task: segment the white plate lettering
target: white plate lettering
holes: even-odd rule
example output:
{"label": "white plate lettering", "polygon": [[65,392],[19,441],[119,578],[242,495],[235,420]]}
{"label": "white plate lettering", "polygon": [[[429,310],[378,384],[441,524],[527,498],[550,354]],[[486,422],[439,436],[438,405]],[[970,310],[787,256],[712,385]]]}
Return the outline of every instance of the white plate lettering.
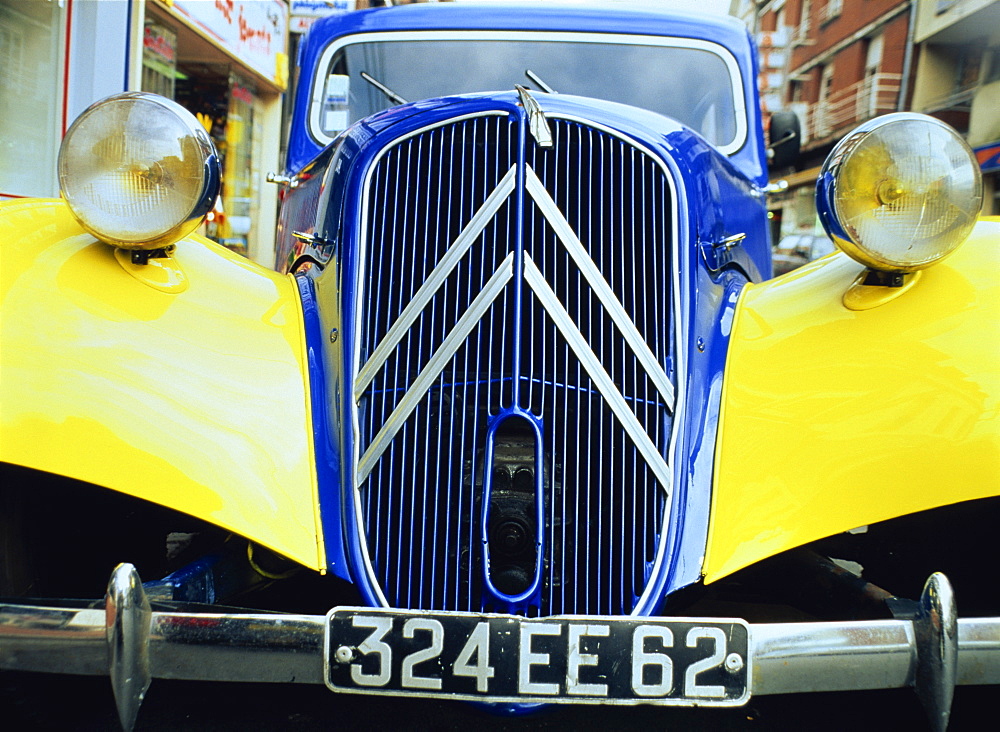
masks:
{"label": "white plate lettering", "polygon": [[558,695],[560,685],[553,683],[531,682],[531,666],[549,665],[550,657],[548,653],[536,653],[531,650],[532,638],[537,635],[559,636],[561,632],[561,626],[556,624],[536,623],[523,623],[520,629],[520,639],[518,677],[518,691],[523,694]]}
{"label": "white plate lettering", "polygon": [[[657,697],[669,694],[673,686],[673,666],[671,658],[665,653],[657,651],[647,651],[645,640],[650,639],[658,639],[665,650],[673,645],[673,635],[669,628],[653,625],[641,625],[634,630],[632,650],[632,689],[640,697]],[[644,682],[646,668],[659,669],[658,682],[650,683]],[[655,669],[650,675],[656,679],[657,675]]]}
{"label": "white plate lettering", "polygon": [[[495,675],[495,668],[489,665],[489,624],[485,622],[479,622],[469,637],[454,664],[453,671],[454,676],[471,677],[477,679],[477,691],[484,693],[488,691],[489,680]],[[474,665],[470,662],[474,654],[476,661]]]}
{"label": "white plate lettering", "polygon": [[440,678],[419,676],[414,673],[414,666],[439,657],[443,647],[444,629],[441,623],[437,620],[429,618],[409,618],[404,625],[403,632],[404,638],[414,638],[417,631],[423,631],[431,633],[431,643],[429,647],[412,653],[405,657],[402,664],[402,685],[409,688],[426,689],[441,689],[442,683]]}

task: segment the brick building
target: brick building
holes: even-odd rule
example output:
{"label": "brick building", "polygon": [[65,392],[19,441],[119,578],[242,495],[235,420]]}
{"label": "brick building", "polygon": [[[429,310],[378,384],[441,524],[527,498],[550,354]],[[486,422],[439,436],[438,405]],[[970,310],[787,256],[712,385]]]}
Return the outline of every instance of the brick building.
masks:
{"label": "brick building", "polygon": [[794,169],[774,171],[776,177],[788,181],[788,190],[771,198],[772,230],[776,240],[783,235],[817,231],[814,203],[814,185],[821,165],[835,142],[860,123],[876,116],[905,109],[907,79],[912,72],[912,24],[915,8],[909,0],[763,0],[743,6],[744,17],[753,23],[761,54],[760,86],[765,117],[780,108],[796,111],[802,126],[802,154]]}

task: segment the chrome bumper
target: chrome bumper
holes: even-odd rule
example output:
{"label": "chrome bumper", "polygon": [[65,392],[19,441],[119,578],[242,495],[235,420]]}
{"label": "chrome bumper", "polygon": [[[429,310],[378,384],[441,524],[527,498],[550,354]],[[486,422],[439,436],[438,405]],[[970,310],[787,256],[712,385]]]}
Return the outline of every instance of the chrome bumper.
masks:
{"label": "chrome bumper", "polygon": [[[0,669],[111,676],[123,728],[131,729],[151,678],[194,680],[324,684],[323,660],[327,617],[314,615],[152,612],[138,577],[132,565],[120,565],[112,576],[104,609],[78,609],[32,605],[0,604]],[[928,711],[933,728],[945,728],[955,684],[1000,684],[1000,617],[957,619],[950,586],[944,575],[933,575],[924,590],[919,617],[909,620],[750,624],[751,695],[914,687]]]}

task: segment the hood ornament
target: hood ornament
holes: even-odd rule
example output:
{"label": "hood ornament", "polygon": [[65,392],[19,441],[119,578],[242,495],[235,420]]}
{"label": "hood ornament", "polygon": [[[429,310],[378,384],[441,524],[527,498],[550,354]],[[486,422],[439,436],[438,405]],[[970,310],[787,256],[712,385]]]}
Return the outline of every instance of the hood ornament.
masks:
{"label": "hood ornament", "polygon": [[541,147],[548,148],[553,147],[553,139],[548,123],[540,106],[528,89],[520,85],[514,85],[520,96],[523,107],[528,114],[531,133]]}

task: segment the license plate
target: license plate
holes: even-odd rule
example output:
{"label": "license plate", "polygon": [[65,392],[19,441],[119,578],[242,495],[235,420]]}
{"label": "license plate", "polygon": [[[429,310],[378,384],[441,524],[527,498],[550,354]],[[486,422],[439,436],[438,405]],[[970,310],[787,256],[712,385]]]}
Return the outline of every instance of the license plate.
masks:
{"label": "license plate", "polygon": [[503,702],[591,703],[736,706],[749,699],[749,629],[744,621],[733,619],[658,618],[565,616],[530,619],[507,615],[347,608],[336,608],[329,613],[324,665],[327,684],[333,691]]}

